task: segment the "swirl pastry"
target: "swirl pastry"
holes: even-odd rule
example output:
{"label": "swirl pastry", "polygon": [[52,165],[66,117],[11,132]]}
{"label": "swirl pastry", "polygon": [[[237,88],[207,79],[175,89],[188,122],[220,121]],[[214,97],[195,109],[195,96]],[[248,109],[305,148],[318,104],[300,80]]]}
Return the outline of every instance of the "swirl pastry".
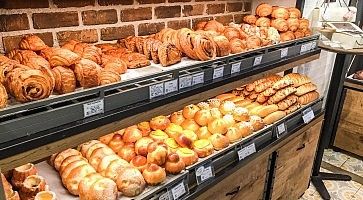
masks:
{"label": "swirl pastry", "polygon": [[232,27],[229,27],[225,28],[225,29],[223,33],[225,37],[229,40],[232,40],[234,38],[240,38],[240,31],[236,28]]}
{"label": "swirl pastry", "polygon": [[271,15],[272,17],[277,19],[278,18],[284,19],[286,20],[288,19],[290,15],[288,10],[287,9],[282,7],[280,7],[276,8],[276,9],[272,11]]}
{"label": "swirl pastry", "polygon": [[288,31],[289,29],[289,28],[288,24],[286,20],[282,18],[276,18],[278,19],[273,19],[271,22],[271,26],[277,29],[278,31],[283,32]]}
{"label": "swirl pastry", "polygon": [[235,38],[230,41],[231,49],[231,53],[235,54],[238,53],[246,51],[247,46],[246,41],[238,39],[239,38]]}
{"label": "swirl pastry", "polygon": [[270,19],[266,17],[261,17],[259,18],[258,18],[256,22],[256,26],[263,27],[270,27],[271,23]]}
{"label": "swirl pastry", "polygon": [[309,20],[307,19],[299,19],[299,29],[303,30],[304,31],[308,29],[309,27]]}
{"label": "swirl pastry", "polygon": [[243,21],[247,23],[252,25],[255,24],[256,24],[257,17],[254,15],[247,15],[243,17]]}
{"label": "swirl pastry", "polygon": [[194,37],[196,34],[191,30],[187,28],[183,28],[178,31],[178,35],[182,49],[183,52],[190,58],[197,60],[198,58],[195,51],[194,52],[193,45],[194,47],[193,43]]}
{"label": "swirl pastry", "polygon": [[297,18],[297,19],[301,18],[301,13],[299,9],[292,7],[290,8],[288,8],[289,13],[289,17],[292,18]]}
{"label": "swirl pastry", "polygon": [[49,62],[52,67],[61,66],[70,66],[76,63],[80,58],[80,56],[73,52],[65,48],[54,48],[50,57]]}
{"label": "swirl pastry", "polygon": [[6,90],[4,86],[0,83],[0,108],[2,108],[6,107],[7,103],[8,95]]}
{"label": "swirl pastry", "polygon": [[76,44],[80,43],[79,41],[73,40],[69,40],[60,47],[66,49],[67,49],[71,51],[73,51]]}
{"label": "swirl pastry", "polygon": [[158,49],[158,55],[157,53],[160,62],[163,67],[167,66],[180,62],[182,57],[181,53],[177,47],[176,49],[176,46],[170,43],[164,43],[160,45]]}
{"label": "swirl pastry", "polygon": [[296,18],[290,18],[287,20],[288,26],[290,31],[296,31],[299,27],[299,20]]}
{"label": "swirl pastry", "polygon": [[256,14],[261,17],[265,17],[271,15],[272,11],[272,6],[266,3],[261,3],[263,4],[258,5],[256,9]]}
{"label": "swirl pastry", "polygon": [[100,85],[105,85],[118,82],[122,80],[121,79],[120,75],[116,72],[109,70],[102,70],[100,74]]}
{"label": "swirl pastry", "polygon": [[8,73],[7,78],[7,85],[11,94],[15,97],[17,101],[22,102],[26,102],[43,99],[49,97],[52,91],[52,81],[50,77],[40,70],[32,69],[17,68]]}
{"label": "swirl pastry", "polygon": [[150,65],[150,61],[145,57],[145,55],[138,53],[128,53],[121,56],[121,59],[127,63],[127,67],[131,69],[144,67]]}
{"label": "swirl pastry", "polygon": [[120,75],[125,73],[127,70],[127,63],[121,59],[119,58],[112,57],[111,59],[106,62],[102,64],[102,67],[106,70],[114,71],[115,72]]}
{"label": "swirl pastry", "polygon": [[231,50],[231,46],[228,39],[224,36],[220,35],[222,36],[217,36],[213,37],[213,41],[215,42],[216,46],[216,55],[219,57],[226,56],[230,54]]}
{"label": "swirl pastry", "polygon": [[82,87],[87,88],[94,87],[100,85],[100,73],[102,69],[98,64],[90,60],[86,59],[81,59],[80,61],[75,64],[74,70],[76,77],[77,81],[79,82]]}
{"label": "swirl pastry", "polygon": [[164,33],[170,30],[173,30],[170,28],[165,28],[163,29],[157,33],[155,35],[154,39],[161,41],[162,41],[162,40]]}
{"label": "swirl pastry", "polygon": [[215,20],[212,20],[208,21],[205,25],[204,30],[209,31],[207,30],[211,30],[221,33],[223,33],[225,28],[223,24]]}
{"label": "swirl pastry", "polygon": [[196,35],[194,36],[194,40],[193,47],[194,45],[194,50],[199,60],[207,60],[214,59],[216,56],[216,46],[212,39],[209,37],[201,35]]}
{"label": "swirl pastry", "polygon": [[281,42],[292,40],[296,39],[295,38],[295,36],[293,32],[292,31],[288,31],[280,34],[280,38]]}
{"label": "swirl pastry", "polygon": [[21,40],[19,44],[20,48],[26,50],[38,51],[43,49],[47,47],[47,46],[38,36],[34,35],[25,35]]}
{"label": "swirl pastry", "polygon": [[174,44],[173,41],[174,38],[173,37],[174,34],[178,32],[177,31],[173,29],[167,29],[169,30],[165,31],[163,35],[162,34],[161,42],[166,43],[166,42]]}
{"label": "swirl pastry", "polygon": [[157,63],[161,63],[160,62],[159,58],[158,53],[159,48],[162,44],[163,43],[157,40],[154,40],[151,44],[152,48],[151,46],[151,57],[154,63],[159,64]]}
{"label": "swirl pastry", "polygon": [[55,91],[61,94],[69,93],[75,91],[76,85],[76,78],[74,72],[70,69],[65,67],[59,66],[57,66],[52,69],[55,79],[55,88],[54,86]]}
{"label": "swirl pastry", "polygon": [[10,59],[5,56],[0,55],[0,84],[5,84],[6,82],[6,76],[11,70],[15,68],[17,64],[19,64],[18,62]]}
{"label": "swirl pastry", "polygon": [[252,49],[259,48],[261,46],[262,42],[260,38],[256,36],[251,36],[246,39],[246,44],[248,49]]}

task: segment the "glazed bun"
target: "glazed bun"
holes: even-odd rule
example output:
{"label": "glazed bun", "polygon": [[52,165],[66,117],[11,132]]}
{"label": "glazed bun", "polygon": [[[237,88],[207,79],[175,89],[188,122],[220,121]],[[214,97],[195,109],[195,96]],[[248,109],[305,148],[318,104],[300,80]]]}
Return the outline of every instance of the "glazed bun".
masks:
{"label": "glazed bun", "polygon": [[134,143],[141,138],[142,138],[142,133],[137,127],[134,126],[126,128],[123,136],[123,141],[126,143]]}
{"label": "glazed bun", "polygon": [[166,178],[166,173],[164,169],[157,165],[150,163],[152,164],[148,164],[147,168],[143,171],[143,176],[146,182],[150,185],[157,185],[163,182]]}
{"label": "glazed bun", "polygon": [[180,158],[178,154],[174,153],[170,153],[167,157],[166,163],[165,164],[165,168],[166,172],[170,173],[171,174],[177,174],[181,172],[181,171],[185,169],[185,164]]}
{"label": "glazed bun", "polygon": [[167,117],[163,116],[157,116],[159,117],[152,118],[151,122],[150,120],[150,125],[151,129],[156,130],[165,130],[168,125],[170,124],[170,120]]}
{"label": "glazed bun", "polygon": [[168,139],[164,140],[164,143],[167,145],[168,153],[175,153],[175,151],[178,150],[176,149],[180,147],[178,143],[177,143],[175,139],[171,138],[166,138]]}
{"label": "glazed bun", "polygon": [[179,133],[183,131],[183,128],[179,125],[172,123],[170,123],[168,127],[165,130],[165,131],[170,138],[173,138],[177,136],[178,134]]}
{"label": "glazed bun", "polygon": [[179,156],[181,160],[185,163],[185,166],[189,166],[197,162],[198,160],[198,155],[192,150],[188,148],[178,148],[178,150],[176,152]]}
{"label": "glazed bun", "polygon": [[147,149],[149,144],[155,141],[152,138],[148,137],[142,137],[142,138],[138,140],[135,144],[135,151],[137,155],[139,155],[146,156],[148,152]]}
{"label": "glazed bun", "polygon": [[229,139],[225,136],[221,134],[217,133],[218,134],[212,134],[214,135],[210,136],[209,140],[213,146],[215,150],[220,150],[224,148],[228,147],[229,143]]}
{"label": "glazed bun", "polygon": [[209,140],[207,139],[201,139],[193,142],[193,149],[197,154],[200,158],[206,157],[212,154],[214,150],[213,147],[213,146]]}
{"label": "glazed bun", "polygon": [[131,166],[135,167],[137,169],[141,172],[143,172],[144,168],[145,170],[147,166],[147,158],[143,156],[139,155],[135,156],[130,162]]}
{"label": "glazed bun", "polygon": [[193,104],[187,106],[185,106],[182,111],[182,113],[184,117],[184,118],[189,119],[193,119],[195,115],[200,109],[199,107]]}
{"label": "glazed bun", "polygon": [[183,115],[182,111],[177,111],[179,112],[175,112],[171,114],[170,119],[172,123],[179,125],[181,125],[181,124],[185,119]]}
{"label": "glazed bun", "polygon": [[194,120],[201,126],[206,126],[212,119],[212,117],[209,109],[202,109],[198,111],[197,111],[194,117]]}
{"label": "glazed bun", "polygon": [[197,135],[194,131],[190,130],[184,130],[183,129],[182,134],[194,142],[195,141],[198,139]]}
{"label": "glazed bun", "polygon": [[198,138],[201,139],[207,139],[212,135],[209,131],[207,126],[204,126],[200,128],[194,133],[196,133]]}
{"label": "glazed bun", "polygon": [[197,122],[193,119],[186,119],[181,125],[183,129],[188,130],[195,131],[193,132],[197,131],[200,127]]}
{"label": "glazed bun", "polygon": [[208,129],[210,133],[215,134],[219,133],[220,134],[225,134],[227,131],[227,124],[224,119],[220,118],[216,119],[215,119],[209,123],[208,124]]}
{"label": "glazed bun", "polygon": [[164,131],[160,130],[155,130],[157,131],[152,131],[149,135],[149,137],[153,139],[155,141],[163,141],[169,137]]}
{"label": "glazed bun", "polygon": [[151,131],[150,124],[149,122],[142,122],[137,125],[138,129],[142,132],[142,135],[143,137],[148,136]]}
{"label": "glazed bun", "polygon": [[153,163],[161,166],[162,165],[165,163],[167,154],[168,154],[167,147],[168,146],[161,142],[153,142],[148,145],[148,149],[147,160],[148,163]]}

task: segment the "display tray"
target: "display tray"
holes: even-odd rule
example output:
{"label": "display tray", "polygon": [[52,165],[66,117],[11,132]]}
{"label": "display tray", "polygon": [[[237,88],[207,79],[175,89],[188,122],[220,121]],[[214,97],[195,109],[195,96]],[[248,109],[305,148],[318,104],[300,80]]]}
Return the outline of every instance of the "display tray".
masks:
{"label": "display tray", "polygon": [[154,64],[144,68],[128,70],[126,74],[122,75],[123,81],[119,83],[87,89],[79,89],[73,93],[61,95],[53,95],[49,98],[37,101],[22,104],[16,103],[0,110],[0,143],[2,143],[24,137],[70,123],[94,116],[98,116],[110,111],[155,98],[165,98],[172,93],[178,93],[198,87],[203,86],[203,83],[223,81],[237,75],[254,69],[263,70],[264,66],[279,61],[284,60],[315,51],[317,47],[316,42],[319,37],[315,35],[309,37],[269,46],[238,54],[223,57],[208,61],[195,61],[187,58],[183,58],[182,62],[169,67],[163,67]]}

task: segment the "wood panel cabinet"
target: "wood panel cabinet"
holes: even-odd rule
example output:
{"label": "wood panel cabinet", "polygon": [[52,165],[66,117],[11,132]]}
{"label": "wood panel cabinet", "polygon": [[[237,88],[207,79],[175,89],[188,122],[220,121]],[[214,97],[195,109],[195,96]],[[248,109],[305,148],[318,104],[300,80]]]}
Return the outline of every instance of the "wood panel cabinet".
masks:
{"label": "wood panel cabinet", "polygon": [[275,173],[275,178],[273,183],[272,194],[272,200],[287,200],[298,199],[305,191],[308,187],[309,182],[316,150],[322,125],[322,121],[321,121],[310,128],[298,136],[294,138],[276,151],[277,153]]}
{"label": "wood panel cabinet", "polygon": [[359,91],[350,89],[347,89],[343,106],[334,143],[334,146],[361,156],[363,156],[363,91]]}

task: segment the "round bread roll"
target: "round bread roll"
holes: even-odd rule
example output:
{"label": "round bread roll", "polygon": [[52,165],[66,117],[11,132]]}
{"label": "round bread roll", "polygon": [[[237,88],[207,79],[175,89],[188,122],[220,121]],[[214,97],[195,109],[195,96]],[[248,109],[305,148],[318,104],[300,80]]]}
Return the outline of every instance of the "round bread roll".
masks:
{"label": "round bread roll", "polygon": [[225,134],[227,131],[227,124],[225,120],[221,118],[217,118],[219,119],[215,119],[209,123],[208,124],[208,130],[213,134],[217,134],[217,133],[221,134]]}
{"label": "round bread roll", "polygon": [[126,128],[123,136],[123,141],[126,143],[134,143],[141,138],[142,138],[142,133],[138,128],[133,126],[134,127],[130,127]]}
{"label": "round bread roll", "polygon": [[223,116],[223,119],[226,123],[227,128],[228,128],[234,125],[235,123],[235,121],[233,115],[229,114],[227,114]]}
{"label": "round bread roll", "polygon": [[185,163],[180,159],[179,155],[175,153],[172,153],[168,155],[167,158],[165,165],[165,169],[168,173],[173,174],[177,174],[181,172],[181,171],[185,169]]}
{"label": "round bread roll", "polygon": [[217,119],[222,118],[222,114],[218,108],[211,108],[210,111],[211,115],[213,119]]}
{"label": "round bread roll", "polygon": [[233,112],[235,108],[235,104],[233,102],[229,101],[226,101],[222,102],[222,103],[219,108],[222,114],[224,114],[224,115],[233,113]]}
{"label": "round bread roll", "polygon": [[131,167],[127,167],[120,171],[120,172],[117,178],[116,182],[118,190],[124,195],[128,197],[133,197],[138,195],[142,193],[145,188],[146,183],[142,175],[139,170],[136,169]]}
{"label": "round bread roll", "polygon": [[130,162],[136,155],[135,149],[133,145],[126,145],[122,147],[117,153],[118,157],[119,155],[120,157],[128,162]]}
{"label": "round bread roll", "polygon": [[120,157],[114,154],[113,155],[109,155],[102,158],[97,168],[96,168],[99,173],[103,176],[105,176],[105,172],[108,167],[112,161],[120,159]]}
{"label": "round bread roll", "polygon": [[182,111],[177,111],[179,112],[175,112],[171,114],[170,118],[171,122],[177,125],[181,125],[181,124],[185,119],[183,115]]}
{"label": "round bread roll", "polygon": [[143,172],[143,176],[146,182],[150,185],[156,185],[162,183],[166,178],[166,173],[164,169],[159,166],[155,164],[149,164],[145,170]]}
{"label": "round bread roll", "polygon": [[186,106],[185,106],[182,111],[182,113],[184,117],[184,118],[189,119],[193,119],[197,111],[201,110],[200,109],[199,107],[193,104],[190,105]]}
{"label": "round bread roll", "polygon": [[106,147],[100,147],[96,149],[92,152],[92,153],[88,161],[89,161],[89,164],[96,169],[97,169],[99,164],[104,157],[110,155],[114,155],[115,153],[110,148]]}
{"label": "round bread roll", "polygon": [[194,117],[195,122],[199,124],[201,126],[205,126],[212,120],[212,116],[209,109],[202,109],[198,111],[197,111]]}
{"label": "round bread roll", "polygon": [[200,128],[194,133],[196,133],[198,138],[201,139],[207,139],[212,135],[209,131],[207,126],[204,126]]}
{"label": "round bread roll", "polygon": [[147,149],[149,144],[155,141],[152,138],[148,137],[144,137],[140,139],[135,143],[135,151],[137,155],[147,156]]}
{"label": "round bread roll", "polygon": [[152,131],[149,135],[149,137],[150,137],[155,141],[163,141],[169,137],[164,131],[160,130],[154,130],[156,131]]}
{"label": "round bread roll", "polygon": [[70,174],[65,178],[63,183],[64,183],[69,192],[74,195],[78,195],[79,194],[78,189],[79,184],[81,180],[89,174],[92,173],[97,172],[88,164],[84,164],[86,165],[79,166],[71,170]]}
{"label": "round bread roll", "polygon": [[210,99],[209,98],[208,103],[211,108],[219,108],[221,104],[221,100],[216,98],[212,99]]}
{"label": "round bread roll", "polygon": [[148,163],[153,163],[158,165],[162,165],[165,163],[168,152],[167,150],[167,146],[163,143],[153,142],[148,145],[148,150],[147,159]]}
{"label": "round bread roll", "polygon": [[198,138],[198,137],[194,131],[188,130],[183,130],[182,133],[184,135],[193,141],[193,142],[197,140]]}
{"label": "round bread roll", "polygon": [[197,154],[199,158],[207,157],[208,156],[212,154],[214,150],[213,147],[213,146],[209,140],[207,139],[201,139],[193,142],[193,149]]}
{"label": "round bread roll", "polygon": [[80,182],[78,187],[80,200],[85,200],[89,199],[88,197],[89,191],[93,189],[92,186],[95,182],[103,178],[101,175],[95,172],[96,173],[91,173],[84,177]]}
{"label": "round bread roll", "polygon": [[265,17],[271,15],[273,8],[272,10],[272,6],[266,3],[263,3],[259,4],[256,8],[256,14],[261,17]]}
{"label": "round bread roll", "polygon": [[178,148],[176,152],[179,155],[180,159],[184,162],[185,166],[188,166],[193,164],[197,162],[198,160],[198,155],[192,150],[188,148]]}
{"label": "round bread roll", "polygon": [[225,136],[229,139],[230,143],[232,143],[236,142],[242,138],[242,135],[238,128],[234,127],[229,127]]}
{"label": "round bread roll", "polygon": [[183,128],[179,125],[172,123],[170,123],[168,127],[165,130],[165,131],[170,138],[175,138],[173,137],[177,136],[177,134],[183,131]]}
{"label": "round bread roll", "polygon": [[180,133],[174,138],[177,143],[182,147],[186,147],[190,148],[192,146],[192,142],[194,142],[189,138],[183,134],[181,133]]}
{"label": "round bread roll", "polygon": [[115,133],[108,145],[114,152],[119,152],[122,147],[124,146],[124,142],[121,134]]}
{"label": "round bread roll", "polygon": [[143,172],[143,171],[147,166],[147,158],[143,156],[139,155],[135,156],[130,162],[131,166],[136,168],[137,169],[141,172]]}
{"label": "round bread roll", "polygon": [[144,137],[148,136],[151,131],[150,125],[149,122],[142,122],[137,125],[138,129],[142,132],[142,136]]}
{"label": "round bread roll", "polygon": [[151,129],[156,130],[165,130],[168,125],[170,124],[170,120],[167,117],[163,116],[157,116],[159,117],[152,118],[151,122],[150,120],[150,125]]}
{"label": "round bread roll", "polygon": [[182,128],[186,130],[197,131],[200,127],[197,122],[193,119],[186,119],[186,121],[185,119],[181,125]]}
{"label": "round bread roll", "polygon": [[229,143],[229,139],[225,136],[221,134],[217,133],[209,137],[209,140],[212,144],[215,150],[220,150],[224,148],[228,147]]}
{"label": "round bread roll", "polygon": [[74,149],[67,149],[67,150],[60,152],[56,157],[54,161],[54,166],[57,171],[59,170],[60,166],[64,159],[70,156],[75,155],[80,155],[82,154],[78,151]]}
{"label": "round bread roll", "polygon": [[88,198],[97,200],[99,199],[106,200],[116,200],[118,196],[118,192],[116,184],[114,181],[108,178],[101,178],[92,184],[92,189],[88,192],[87,196],[92,198]]}

